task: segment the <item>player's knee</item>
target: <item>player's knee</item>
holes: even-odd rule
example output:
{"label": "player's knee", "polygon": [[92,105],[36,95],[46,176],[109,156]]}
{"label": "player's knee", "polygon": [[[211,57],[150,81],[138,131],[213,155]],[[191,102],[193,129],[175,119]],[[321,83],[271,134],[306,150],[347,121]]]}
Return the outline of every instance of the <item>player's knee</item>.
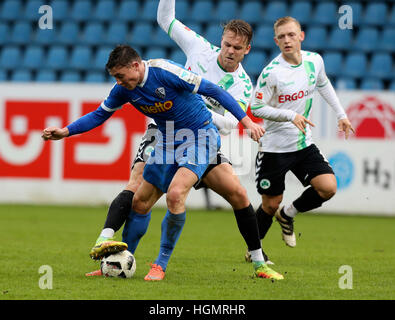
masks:
{"label": "player's knee", "polygon": [[144,214],[148,212],[150,208],[147,207],[147,202],[143,200],[143,199],[139,194],[135,194],[133,199],[132,206],[132,210],[137,213]]}
{"label": "player's knee", "polygon": [[336,193],[337,189],[336,184],[331,184],[327,186],[324,188],[319,189],[321,190],[317,190],[317,192],[322,199],[326,201],[332,198]]}
{"label": "player's knee", "polygon": [[247,192],[245,188],[239,184],[236,184],[230,191],[228,195],[230,204],[235,208],[236,207],[244,208],[248,206],[250,202],[248,198]]}
{"label": "player's knee", "polygon": [[176,208],[181,205],[183,204],[184,197],[184,193],[182,188],[172,187],[174,188],[169,189],[166,195],[166,199],[167,205],[169,209]]}
{"label": "player's knee", "polygon": [[265,213],[266,213],[273,216],[280,206],[281,200],[280,200],[276,198],[272,199],[267,199],[266,201],[262,201],[262,207]]}

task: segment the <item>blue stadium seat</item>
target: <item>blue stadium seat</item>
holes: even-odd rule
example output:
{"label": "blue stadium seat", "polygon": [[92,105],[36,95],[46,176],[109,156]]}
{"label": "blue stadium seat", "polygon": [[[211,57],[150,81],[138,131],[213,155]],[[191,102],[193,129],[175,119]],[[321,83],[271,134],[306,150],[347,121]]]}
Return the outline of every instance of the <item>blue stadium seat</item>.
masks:
{"label": "blue stadium seat", "polygon": [[57,41],[57,35],[56,28],[50,29],[43,29],[37,28],[37,30],[35,34],[34,35],[34,42],[35,44],[44,45],[51,45]]}
{"label": "blue stadium seat", "polygon": [[263,14],[263,10],[262,5],[260,1],[243,1],[241,5],[240,14],[240,19],[242,19],[250,23],[260,23],[262,20]]}
{"label": "blue stadium seat", "polygon": [[117,18],[117,20],[128,22],[130,22],[135,21],[135,20],[140,14],[140,10],[139,1],[137,0],[125,0],[127,1],[122,1],[119,7]]}
{"label": "blue stadium seat", "polygon": [[54,22],[57,22],[66,21],[69,16],[70,12],[69,0],[52,0],[51,4],[50,4],[52,8],[53,18]]}
{"label": "blue stadium seat", "polygon": [[[363,7],[362,3],[357,1],[352,1],[354,2],[347,2],[343,4],[348,5],[352,8],[352,23],[353,27],[356,26],[360,26],[362,23],[363,11]],[[346,13],[342,13],[341,16],[345,14]]]}
{"label": "blue stadium seat", "polygon": [[395,6],[394,4],[388,18],[388,26],[395,27]]}
{"label": "blue stadium seat", "polygon": [[92,61],[92,52],[90,47],[81,45],[82,46],[74,46],[72,49],[70,59],[69,67],[76,70],[80,71],[83,70],[87,70],[90,68]]}
{"label": "blue stadium seat", "polygon": [[90,71],[85,75],[84,80],[84,82],[91,83],[102,83],[106,81],[106,78],[103,70],[102,72],[96,71]]}
{"label": "blue stadium seat", "polygon": [[90,22],[85,25],[85,27],[82,32],[81,38],[80,40],[81,44],[88,45],[98,45],[103,43],[104,41],[104,28],[102,23],[98,22]]}
{"label": "blue stadium seat", "polygon": [[211,0],[199,0],[192,3],[191,14],[189,20],[191,21],[203,23],[212,21],[214,8],[213,3]]}
{"label": "blue stadium seat", "polygon": [[377,26],[381,26],[386,24],[387,20],[387,5],[383,2],[376,2],[378,3],[372,2],[374,3],[368,3],[363,17],[363,21],[365,25]]}
{"label": "blue stadium seat", "polygon": [[67,49],[63,46],[54,46],[49,48],[45,65],[46,68],[56,70],[60,70],[65,68],[68,64],[68,54]]}
{"label": "blue stadium seat", "polygon": [[32,75],[30,71],[23,69],[19,70],[14,70],[11,74],[11,81],[20,82],[28,82],[32,81]]}
{"label": "blue stadium seat", "polygon": [[291,16],[298,20],[302,25],[310,23],[312,10],[313,7],[311,2],[309,1],[297,1],[292,3],[290,10],[290,16]]}
{"label": "blue stadium seat", "polygon": [[107,22],[113,20],[115,15],[115,1],[111,0],[99,0],[93,12],[93,17],[94,21]]}
{"label": "blue stadium seat", "polygon": [[336,89],[345,90],[353,90],[357,87],[355,79],[351,78],[347,78],[339,77],[341,78],[337,78],[336,85]]}
{"label": "blue stadium seat", "polygon": [[139,16],[140,20],[152,22],[156,22],[157,18],[157,13],[158,1],[156,0],[145,0],[143,3],[143,5],[141,13]]}
{"label": "blue stadium seat", "polygon": [[279,49],[277,47],[276,49],[272,49],[270,52],[268,60],[269,63],[281,53]]}
{"label": "blue stadium seat", "polygon": [[35,81],[40,82],[52,82],[56,81],[56,72],[53,70],[38,70],[37,75],[36,73]]}
{"label": "blue stadium seat", "polygon": [[379,33],[377,29],[376,28],[368,27],[361,27],[355,39],[354,45],[354,49],[360,50],[366,52],[370,52],[376,50],[378,45]]}
{"label": "blue stadium seat", "polygon": [[8,81],[7,80],[7,74],[5,70],[1,70],[0,68],[0,82]]}
{"label": "blue stadium seat", "polygon": [[254,35],[252,40],[252,44],[253,46],[259,49],[271,49],[276,48],[276,45],[274,39],[274,31],[272,26],[264,25],[260,25],[257,29]]}
{"label": "blue stadium seat", "polygon": [[8,22],[13,21],[18,19],[21,13],[22,9],[22,2],[19,0],[5,0],[2,5],[0,10],[0,21],[6,21]]}
{"label": "blue stadium seat", "polygon": [[395,80],[391,81],[391,82],[389,86],[389,90],[394,91],[395,91]]}
{"label": "blue stadium seat", "polygon": [[63,45],[72,45],[78,42],[79,36],[79,28],[78,23],[70,21],[67,21],[61,25],[59,33],[56,42]]}
{"label": "blue stadium seat", "polygon": [[181,21],[184,21],[189,18],[189,5],[188,0],[177,0],[175,10],[177,19]]}
{"label": "blue stadium seat", "polygon": [[94,70],[101,71],[105,71],[105,66],[108,60],[110,52],[111,52],[113,48],[112,47],[108,47],[104,46],[103,47],[99,47],[98,50],[96,50],[94,55],[92,69]]}
{"label": "blue stadium seat", "polygon": [[221,45],[221,42],[223,30],[219,24],[218,23],[214,23],[208,25],[206,30],[204,34],[204,36],[208,42],[209,41],[212,44],[218,47],[222,46]]}
{"label": "blue stadium seat", "polygon": [[326,73],[329,77],[336,77],[340,75],[342,70],[343,62],[343,58],[341,53],[337,52],[328,52],[323,55],[323,59],[325,63],[325,67]]}
{"label": "blue stadium seat", "polygon": [[152,44],[152,39],[153,27],[151,23],[145,22],[138,22],[140,23],[136,23],[131,33],[131,42],[132,48],[134,45],[141,46],[147,46]]}
{"label": "blue stadium seat", "polygon": [[10,42],[14,44],[22,45],[27,44],[31,41],[32,29],[32,27],[30,23],[23,21],[17,21],[11,31]]}
{"label": "blue stadium seat", "polygon": [[81,81],[81,77],[79,73],[80,72],[74,71],[65,71],[61,73],[60,80],[62,82],[79,82]]}
{"label": "blue stadium seat", "polygon": [[360,89],[365,90],[382,90],[384,89],[384,85],[382,81],[382,80],[375,78],[363,78],[361,82]]}
{"label": "blue stadium seat", "polygon": [[367,72],[367,59],[365,54],[356,52],[358,53],[351,53],[347,55],[345,59],[343,72],[343,76],[356,78],[360,78],[366,74]]}
{"label": "blue stadium seat", "polygon": [[22,61],[22,67],[31,70],[36,70],[42,67],[44,62],[44,50],[42,46],[38,46],[32,45],[34,46],[30,46],[25,49]]}
{"label": "blue stadium seat", "polygon": [[262,51],[253,51],[246,55],[242,63],[243,66],[245,70],[250,77],[253,82],[254,83],[256,79],[259,75],[264,67],[265,67],[267,63],[267,59],[266,54]]}
{"label": "blue stadium seat", "polygon": [[39,13],[39,8],[43,5],[48,5],[46,4],[48,3],[43,0],[29,0],[26,4],[25,9],[24,7],[24,12],[23,16],[25,21],[33,22],[34,21],[39,21],[40,17],[43,15]]}
{"label": "blue stadium seat", "polygon": [[302,47],[307,50],[318,51],[327,47],[327,32],[325,27],[319,26],[314,26],[316,27],[311,27],[306,30],[305,35],[305,39],[302,44]]}
{"label": "blue stadium seat", "polygon": [[169,37],[169,35],[158,26],[156,26],[153,32],[152,38],[152,42],[155,46],[174,47],[178,45]]}
{"label": "blue stadium seat", "polygon": [[349,45],[351,45],[353,41],[353,31],[349,29],[341,29],[336,26],[332,28],[329,34],[328,39],[326,46],[327,49],[338,50],[350,50],[353,48]]}
{"label": "blue stadium seat", "polygon": [[374,53],[372,56],[370,63],[368,74],[371,77],[385,79],[391,79],[393,76],[393,69],[392,71],[393,65],[392,59],[390,53]]}
{"label": "blue stadium seat", "polygon": [[3,48],[0,55],[0,69],[10,70],[20,66],[21,60],[21,50],[19,47],[15,46],[5,46],[7,47],[3,47]]}
{"label": "blue stadium seat", "polygon": [[220,0],[217,5],[214,11],[214,16],[213,16],[216,21],[222,22],[226,22],[232,19],[235,19],[238,13],[238,5],[236,1],[237,0]]}
{"label": "blue stadium seat", "polygon": [[147,49],[144,55],[144,59],[154,59],[163,58],[167,58],[166,51],[166,50],[162,48],[158,48],[152,47]]}
{"label": "blue stadium seat", "polygon": [[326,25],[331,25],[336,26],[338,23],[338,13],[337,15],[338,9],[337,4],[334,2],[319,2],[316,6],[312,18],[312,22],[317,24]]}
{"label": "blue stadium seat", "polygon": [[92,9],[92,4],[90,0],[76,0],[73,5],[71,9],[70,18],[78,22],[85,22],[90,20],[91,19]]}
{"label": "blue stadium seat", "polygon": [[394,52],[395,52],[395,27],[390,27],[392,28],[384,28],[383,32],[380,35],[380,37],[378,45],[378,49],[383,51]]}
{"label": "blue stadium seat", "polygon": [[286,3],[282,2],[269,2],[266,8],[262,21],[263,21],[267,24],[268,24],[272,25],[278,18],[283,17],[288,15],[287,11],[287,7]]}
{"label": "blue stadium seat", "polygon": [[110,24],[105,36],[104,43],[107,44],[112,45],[123,44],[127,42],[127,36],[128,32],[127,23],[118,21]]}
{"label": "blue stadium seat", "polygon": [[184,66],[186,62],[186,57],[184,52],[180,49],[173,49],[169,58],[171,60]]}
{"label": "blue stadium seat", "polygon": [[7,44],[9,40],[10,30],[8,23],[4,22],[0,22],[0,46]]}

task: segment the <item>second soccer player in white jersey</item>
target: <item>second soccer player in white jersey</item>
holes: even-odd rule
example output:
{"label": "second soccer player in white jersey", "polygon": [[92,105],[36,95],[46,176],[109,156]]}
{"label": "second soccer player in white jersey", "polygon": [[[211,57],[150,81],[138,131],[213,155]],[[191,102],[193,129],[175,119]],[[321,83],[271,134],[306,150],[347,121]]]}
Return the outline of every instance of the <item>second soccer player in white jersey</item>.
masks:
{"label": "second soccer player in white jersey", "polygon": [[[282,237],[286,244],[291,247],[296,246],[293,219],[298,212],[305,212],[319,207],[335,195],[337,186],[336,179],[332,169],[328,162],[313,142],[310,127],[315,125],[309,120],[312,103],[313,94],[316,89],[335,112],[337,117],[339,130],[344,131],[347,139],[350,132],[354,130],[326,74],[323,59],[318,53],[310,52],[301,50],[301,44],[304,39],[304,34],[298,21],[291,17],[284,17],[277,20],[274,25],[274,41],[282,52],[265,67],[258,78],[251,106],[251,110],[253,115],[264,119],[265,134],[261,139],[258,153],[256,159],[256,187],[262,198],[262,204],[257,211],[257,216],[261,238],[265,236],[272,223],[273,215],[282,227]],[[289,171],[293,172],[304,186],[309,186],[296,201],[279,208],[283,198],[285,174]]]}

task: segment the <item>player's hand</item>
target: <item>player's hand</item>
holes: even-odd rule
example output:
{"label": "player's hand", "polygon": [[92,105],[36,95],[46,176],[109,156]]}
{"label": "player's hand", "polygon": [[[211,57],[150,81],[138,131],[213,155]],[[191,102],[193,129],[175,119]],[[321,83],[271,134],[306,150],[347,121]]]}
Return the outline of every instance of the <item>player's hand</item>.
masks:
{"label": "player's hand", "polygon": [[346,119],[340,119],[338,122],[338,127],[339,131],[341,131],[345,132],[345,138],[348,139],[351,130],[355,135],[355,131],[353,127],[348,119],[349,118],[344,118]]}
{"label": "player's hand", "polygon": [[63,129],[55,127],[49,127],[45,129],[44,129],[41,136],[45,141],[50,140],[59,140],[69,135],[69,131],[67,127],[63,128]]}
{"label": "player's hand", "polygon": [[315,127],[315,125],[310,121],[302,115],[298,114],[297,113],[293,121],[292,122],[299,130],[303,132],[303,134],[306,134],[306,131],[305,131],[307,124],[312,125],[310,126]]}
{"label": "player's hand", "polygon": [[265,131],[263,127],[262,126],[258,124],[253,122],[248,116],[245,116],[240,122],[243,126],[244,128],[248,130],[250,136],[254,141],[259,142],[260,138],[264,135]]}

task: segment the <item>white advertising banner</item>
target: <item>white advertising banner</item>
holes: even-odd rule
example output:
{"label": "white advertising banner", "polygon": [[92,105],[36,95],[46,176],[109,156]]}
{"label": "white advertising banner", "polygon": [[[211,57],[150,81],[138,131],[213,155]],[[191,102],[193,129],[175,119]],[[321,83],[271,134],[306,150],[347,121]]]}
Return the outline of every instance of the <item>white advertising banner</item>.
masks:
{"label": "white advertising banner", "polygon": [[[39,203],[62,204],[109,204],[128,182],[131,164],[146,126],[146,118],[131,106],[126,105],[101,126],[87,133],[58,141],[44,142],[41,138],[41,130],[49,125],[64,126],[81,116],[97,108],[110,91],[112,85],[62,84],[0,84],[0,203]],[[318,95],[314,102],[312,112],[312,120],[316,126],[313,130],[313,138],[334,169],[338,183],[338,193],[318,210],[333,213],[346,213],[395,215],[395,93],[386,92],[337,92],[356,130],[356,135],[346,141],[337,132],[336,120],[332,111]],[[231,159],[234,168],[255,207],[261,202],[255,187],[255,159],[257,144],[237,131],[222,139],[222,152]],[[287,174],[284,203],[292,201],[302,193],[303,187],[292,174]],[[192,190],[187,203],[191,207],[205,207],[204,192]],[[214,205],[229,207],[227,203],[217,195],[210,192]],[[165,200],[163,196],[157,204],[165,207]]]}

